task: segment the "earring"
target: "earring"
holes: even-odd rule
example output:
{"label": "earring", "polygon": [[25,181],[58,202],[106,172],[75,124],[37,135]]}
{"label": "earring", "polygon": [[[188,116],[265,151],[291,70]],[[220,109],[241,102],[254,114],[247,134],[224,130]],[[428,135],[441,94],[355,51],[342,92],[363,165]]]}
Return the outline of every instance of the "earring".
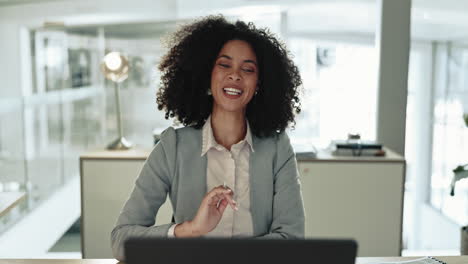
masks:
{"label": "earring", "polygon": [[255,89],[255,94],[253,95],[257,95],[258,93],[258,89],[259,91],[258,86],[256,90]]}
{"label": "earring", "polygon": [[211,89],[209,88],[207,92],[207,95],[212,95]]}

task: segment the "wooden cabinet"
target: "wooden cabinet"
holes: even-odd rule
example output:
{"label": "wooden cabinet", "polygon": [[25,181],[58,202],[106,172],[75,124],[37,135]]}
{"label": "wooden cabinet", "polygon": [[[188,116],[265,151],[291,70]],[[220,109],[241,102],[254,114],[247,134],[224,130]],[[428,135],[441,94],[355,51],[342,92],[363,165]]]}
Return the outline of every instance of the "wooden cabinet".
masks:
{"label": "wooden cabinet", "polygon": [[[339,238],[343,237],[356,239],[359,245],[358,256],[397,256],[401,254],[402,210],[403,204],[403,189],[405,170],[405,162],[403,158],[388,150],[388,156],[384,158],[347,157],[343,158],[334,157],[323,152],[319,154],[317,159],[299,159],[298,163],[301,176],[302,189],[306,214],[306,237],[315,238]],[[81,168],[82,220],[82,244],[83,258],[111,258],[110,233],[124,204],[133,188],[134,183],[150,151],[130,150],[128,151],[100,151],[86,153],[80,157]],[[156,224],[170,223],[173,208],[167,200],[156,217]]]}

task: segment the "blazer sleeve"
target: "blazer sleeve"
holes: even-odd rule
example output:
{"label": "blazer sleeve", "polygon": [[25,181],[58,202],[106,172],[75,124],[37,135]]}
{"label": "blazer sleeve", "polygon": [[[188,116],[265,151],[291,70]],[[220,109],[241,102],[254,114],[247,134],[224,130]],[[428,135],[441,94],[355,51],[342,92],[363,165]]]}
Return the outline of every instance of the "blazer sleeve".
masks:
{"label": "blazer sleeve", "polygon": [[302,196],[300,179],[297,167],[296,157],[287,134],[283,131],[278,137],[275,162],[274,165],[274,185],[273,208],[273,219],[269,233],[256,238],[275,239],[303,239],[305,235],[305,213]]}
{"label": "blazer sleeve", "polygon": [[176,136],[175,131],[171,126],[162,133],[160,141],[154,148],[145,163],[135,183],[132,193],[121,211],[114,228],[111,233],[111,245],[114,257],[120,261],[125,261],[124,250],[124,242],[131,237],[147,237],[151,236],[158,237],[167,237],[168,231],[172,223],[156,226],[155,223],[155,217],[160,207],[165,201],[170,190],[175,160]]}

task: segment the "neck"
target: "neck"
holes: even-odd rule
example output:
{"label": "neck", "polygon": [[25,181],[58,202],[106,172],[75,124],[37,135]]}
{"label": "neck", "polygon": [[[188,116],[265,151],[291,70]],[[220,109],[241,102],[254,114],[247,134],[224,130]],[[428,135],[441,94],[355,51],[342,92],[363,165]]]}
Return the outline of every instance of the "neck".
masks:
{"label": "neck", "polygon": [[232,145],[233,145],[245,138],[247,129],[245,117],[244,112],[242,112],[213,111],[211,117],[211,124],[213,132],[213,136],[215,137],[216,141],[230,151]]}

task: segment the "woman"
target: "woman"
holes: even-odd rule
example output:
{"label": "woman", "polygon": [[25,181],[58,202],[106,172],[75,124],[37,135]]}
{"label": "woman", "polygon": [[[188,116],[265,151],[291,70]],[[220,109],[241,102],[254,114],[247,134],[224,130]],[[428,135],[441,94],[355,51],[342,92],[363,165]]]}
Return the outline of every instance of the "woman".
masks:
{"label": "woman", "polygon": [[[179,129],[168,128],[161,134],[161,139],[148,158],[136,182],[135,188],[122,210],[111,236],[114,257],[123,261],[123,243],[129,236],[188,237],[249,237],[274,238],[304,238],[304,211],[295,155],[284,129],[294,121],[294,111],[299,114],[300,108],[297,88],[302,84],[297,68],[290,59],[284,46],[269,32],[243,22],[229,23],[221,16],[206,18],[184,27],[174,34],[169,52],[158,67],[162,72],[162,86],[157,95],[158,109],[166,111],[166,118],[174,117],[186,126]],[[156,213],[168,196],[174,209],[174,223],[154,226]]]}

